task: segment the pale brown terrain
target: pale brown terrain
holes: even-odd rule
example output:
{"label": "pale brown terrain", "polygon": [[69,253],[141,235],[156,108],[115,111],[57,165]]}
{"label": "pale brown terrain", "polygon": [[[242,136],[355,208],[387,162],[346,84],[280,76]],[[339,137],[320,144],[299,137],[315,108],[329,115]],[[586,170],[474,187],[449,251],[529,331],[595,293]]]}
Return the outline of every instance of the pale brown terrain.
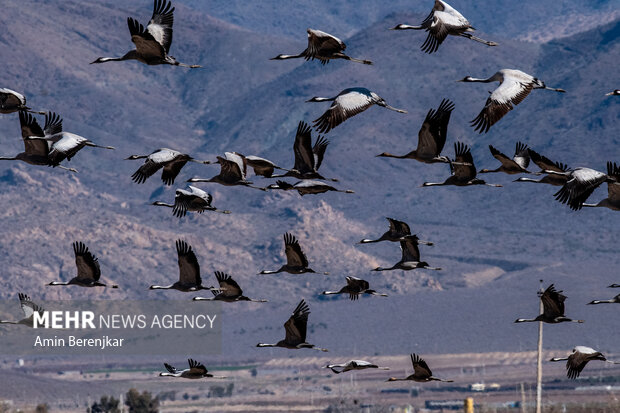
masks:
{"label": "pale brown terrain", "polygon": [[[383,411],[390,406],[411,406],[421,408],[427,400],[461,400],[472,396],[476,404],[497,407],[509,402],[534,403],[536,352],[504,353],[478,353],[423,355],[436,376],[454,380],[454,383],[385,382],[388,377],[403,377],[412,373],[408,354],[389,356],[358,355],[353,358],[370,360],[379,365],[390,367],[389,371],[368,370],[337,375],[322,367],[331,362],[346,361],[340,357],[318,356],[312,352],[288,357],[243,360],[243,365],[235,362],[206,363],[212,373],[229,377],[225,379],[188,380],[158,377],[161,368],[134,359],[91,362],[60,360],[27,361],[21,368],[10,367],[15,362],[5,361],[0,372],[0,398],[19,408],[31,408],[38,403],[47,402],[52,411],[83,412],[88,405],[103,395],[112,395],[118,398],[131,387],[157,394],[175,392],[175,401],[166,400],[161,403],[161,412],[202,411],[206,412],[279,411],[304,412],[324,411],[329,408],[352,409],[367,405],[367,411]],[[617,403],[620,392],[620,366],[591,361],[577,381],[566,380],[563,363],[548,363],[547,359],[566,354],[562,350],[544,351],[543,378],[543,401],[546,407],[563,404],[600,402]],[[234,383],[231,396],[215,397],[212,390],[218,386],[226,388]],[[470,385],[484,382],[488,391],[472,391]],[[609,354],[609,360],[620,355]]]}

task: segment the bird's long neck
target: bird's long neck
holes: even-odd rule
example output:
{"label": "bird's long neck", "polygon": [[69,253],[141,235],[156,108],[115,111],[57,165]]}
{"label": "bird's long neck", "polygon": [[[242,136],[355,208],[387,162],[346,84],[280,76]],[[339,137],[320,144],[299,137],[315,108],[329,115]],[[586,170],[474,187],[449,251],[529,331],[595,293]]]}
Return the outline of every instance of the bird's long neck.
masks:
{"label": "bird's long neck", "polygon": [[382,241],[379,239],[375,240],[367,239],[363,239],[358,243],[362,244],[369,243],[376,243]]}
{"label": "bird's long neck", "polygon": [[519,319],[515,320],[515,323],[528,322],[534,322],[539,321],[541,320],[533,319]]}
{"label": "bird's long neck", "polygon": [[175,373],[163,372],[159,374],[159,376],[164,377],[180,377],[181,373]]}
{"label": "bird's long neck", "polygon": [[127,160],[143,159],[148,158],[148,155],[132,155],[126,159],[129,159]]}
{"label": "bird's long neck", "polygon": [[123,56],[121,57],[101,57],[90,63],[92,64],[99,63],[103,63],[111,61],[137,60],[138,60],[138,56],[137,55],[136,50],[131,50]]}
{"label": "bird's long neck", "polygon": [[216,177],[214,177],[212,178],[207,179],[203,178],[192,178],[187,181],[188,182],[193,182],[191,183],[198,182],[217,182]]}
{"label": "bird's long neck", "polygon": [[553,362],[566,361],[568,360],[568,357],[564,357],[562,358],[551,358],[549,361]]}
{"label": "bird's long neck", "polygon": [[19,160],[19,158],[17,157],[0,157],[0,160]]}
{"label": "bird's long neck", "polygon": [[271,60],[283,60],[299,58],[305,57],[305,51],[304,51],[299,54],[295,55],[293,55],[281,54],[275,57],[270,59]]}
{"label": "bird's long neck", "polygon": [[408,379],[404,378],[400,378],[390,377],[387,381],[391,382],[394,381],[405,381]]}
{"label": "bird's long neck", "polygon": [[463,81],[467,82],[473,82],[488,83],[493,82],[499,80],[494,76],[491,77],[486,79],[476,78],[471,77],[467,78],[468,79]]}
{"label": "bird's long neck", "polygon": [[214,301],[215,298],[198,297],[194,297],[193,300],[194,301]]}
{"label": "bird's long neck", "polygon": [[612,299],[613,300],[595,300],[587,304],[594,304],[611,303],[616,303],[616,301]]}
{"label": "bird's long neck", "polygon": [[517,179],[513,182],[526,182],[541,183],[541,180],[538,180],[525,177],[521,177]]}
{"label": "bird's long neck", "polygon": [[402,159],[410,157],[410,155],[415,154],[416,151],[411,152],[411,153],[403,155],[396,155],[389,153],[385,152],[378,155],[376,156],[379,157],[388,157]]}
{"label": "bird's long neck", "polygon": [[259,343],[258,342],[257,347],[277,347],[277,344],[273,343],[275,344],[263,343]]}
{"label": "bird's long neck", "polygon": [[174,283],[173,285],[165,286],[152,285],[148,288],[153,290],[156,289],[172,289],[174,287]]}
{"label": "bird's long neck", "polygon": [[88,141],[85,144],[86,146],[99,148],[110,149],[114,150],[115,148],[110,146],[106,146],[98,145],[92,142]]}
{"label": "bird's long neck", "polygon": [[422,187],[436,186],[440,186],[447,185],[446,182],[437,183],[429,182],[424,182],[422,185]]}
{"label": "bird's long neck", "polygon": [[400,24],[391,29],[394,30],[421,30],[426,28],[423,26],[416,26],[404,24]]}
{"label": "bird's long neck", "polygon": [[338,291],[324,291],[320,294],[325,295],[332,295],[339,294],[342,292]]}
{"label": "bird's long neck", "polygon": [[378,267],[372,270],[373,271],[386,271],[393,270],[397,268],[397,265],[395,265],[389,268]]}
{"label": "bird's long neck", "polygon": [[496,169],[493,170],[489,169],[483,169],[478,172],[479,173],[491,173],[500,172],[501,170],[501,166]]}
{"label": "bird's long neck", "polygon": [[112,61],[118,61],[129,60],[122,57],[102,57],[91,63],[102,63]]}
{"label": "bird's long neck", "polygon": [[320,97],[316,97],[311,100],[313,102],[317,102],[334,101],[335,99],[335,97],[330,98]]}
{"label": "bird's long neck", "polygon": [[18,322],[12,321],[4,321],[0,320],[0,324],[19,324]]}
{"label": "bird's long neck", "polygon": [[51,282],[47,285],[54,286],[61,286],[70,285],[70,282],[62,282],[55,281]]}
{"label": "bird's long neck", "polygon": [[272,274],[279,273],[283,271],[283,267],[282,267],[279,269],[274,271],[272,270],[264,270],[259,273],[260,274]]}
{"label": "bird's long neck", "polygon": [[152,205],[158,206],[162,206],[172,208],[174,208],[174,204],[170,204],[159,201],[155,201],[157,202],[153,202]]}

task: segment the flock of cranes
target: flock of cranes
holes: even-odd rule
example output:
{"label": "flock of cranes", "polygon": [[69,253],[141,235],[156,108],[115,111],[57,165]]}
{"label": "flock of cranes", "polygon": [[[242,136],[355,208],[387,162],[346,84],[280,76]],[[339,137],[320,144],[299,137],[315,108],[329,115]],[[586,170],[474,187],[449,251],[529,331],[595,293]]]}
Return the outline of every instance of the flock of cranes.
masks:
{"label": "flock of cranes", "polygon": [[[127,160],[145,159],[143,163],[130,178],[137,184],[143,184],[161,169],[163,185],[171,186],[187,163],[220,164],[220,173],[210,178],[189,178],[188,183],[215,183],[226,186],[243,186],[260,190],[296,190],[301,196],[334,191],[349,193],[354,191],[336,188],[324,181],[339,182],[333,178],[325,178],[319,172],[329,141],[323,136],[342,123],[375,105],[403,114],[408,111],[392,107],[375,92],[363,87],[344,89],[334,97],[313,97],[306,102],[331,102],[331,106],[309,126],[304,120],[299,122],[293,145],[294,166],[286,170],[268,159],[229,151],[215,160],[197,160],[190,155],[170,148],[158,149],[147,155],[130,155]],[[608,162],[606,173],[583,167],[571,169],[563,163],[551,160],[518,141],[512,159],[489,144],[490,154],[502,164],[497,169],[477,171],[469,146],[459,141],[454,142],[454,159],[442,154],[447,138],[448,125],[456,104],[444,98],[437,108],[429,110],[418,133],[417,148],[403,155],[382,152],[378,157],[413,159],[423,163],[447,163],[452,174],[442,182],[423,182],[422,187],[445,185],[465,186],[478,185],[501,187],[476,177],[478,173],[535,174],[544,176],[539,180],[521,177],[515,181],[543,183],[561,187],[555,195],[557,200],[576,210],[584,207],[605,207],[620,211],[620,167],[614,162]],[[77,172],[61,163],[70,161],[83,147],[115,148],[96,144],[86,138],[63,130],[62,117],[52,112],[37,112],[28,107],[24,95],[9,89],[0,87],[0,114],[18,113],[25,151],[13,157],[1,157],[0,160],[19,160],[30,164],[56,167]],[[181,63],[169,54],[173,34],[174,9],[169,0],[154,0],[153,16],[146,27],[130,17],[127,22],[135,48],[121,57],[98,57],[92,64],[135,59],[147,65],[169,65],[196,68],[201,66]],[[499,87],[492,91],[479,115],[470,122],[475,131],[485,133],[535,89],[545,89],[560,92],[565,90],[546,86],[543,81],[519,70],[503,69],[487,78],[464,77],[461,82],[499,83]],[[245,296],[239,284],[227,272],[215,271],[218,287],[203,285],[199,263],[193,248],[185,240],[177,239],[176,244],[179,273],[178,281],[168,285],[150,285],[150,289],[177,290],[183,292],[211,291],[213,297],[193,297],[194,301],[256,302],[265,303],[266,299],[252,299]],[[466,18],[444,1],[435,0],[433,10],[419,26],[399,24],[393,30],[424,30],[428,34],[420,49],[427,53],[434,53],[449,35],[463,37],[490,46],[498,46],[495,42],[484,40],[473,35],[474,29]],[[376,239],[362,239],[359,244],[387,241],[400,243],[401,260],[389,268],[377,267],[373,271],[428,269],[439,270],[421,259],[419,244],[433,246],[432,242],[420,240],[405,223],[388,217],[389,230]],[[345,53],[346,45],[337,37],[319,30],[308,29],[307,49],[296,55],[279,54],[271,60],[303,59],[320,61],[323,65],[332,60],[345,60],[370,65],[372,61],[350,57]],[[73,242],[77,275],[67,282],[51,281],[49,286],[118,287],[100,282],[101,272],[98,260],[83,242]],[[285,338],[273,344],[258,343],[257,347],[327,350],[307,342],[308,304],[302,299],[284,325]],[[177,188],[173,205],[158,200],[153,205],[171,208],[174,216],[182,218],[189,212],[213,211],[227,214],[231,212],[212,207],[212,195],[190,184],[187,189]],[[533,319],[518,318],[515,322],[583,323],[564,316],[564,302],[566,297],[551,284],[540,296],[545,311]],[[292,274],[315,273],[295,236],[287,232],[284,236],[286,263],[276,270],[263,270],[258,274],[274,274],[284,272]],[[590,360],[607,361],[601,352],[578,345],[570,356],[550,361],[567,360],[568,378],[576,378]],[[346,285],[337,291],[322,291],[322,295],[346,295],[353,301],[364,295],[388,296],[371,289],[368,281],[352,276],[346,276]],[[418,382],[451,381],[435,377],[425,361],[418,354],[411,354],[413,373],[405,378],[389,378],[388,381],[409,380]],[[204,365],[190,358],[188,369],[179,370],[164,362],[166,370],[160,376],[193,379],[212,377]],[[33,314],[44,310],[21,292],[18,297],[25,317],[18,321],[0,321],[0,323],[32,326]],[[325,365],[336,374],[352,370],[388,369],[362,360]],[[248,167],[258,176],[269,178],[296,178],[299,182],[291,183],[281,179],[265,187],[256,186],[248,178]],[[596,204],[585,203],[593,191],[607,182],[609,197]],[[610,300],[595,300],[588,304],[620,303],[620,294]],[[41,128],[33,114],[45,114],[45,125]],[[541,169],[537,173],[528,170],[531,161]],[[312,128],[319,134],[312,145]],[[620,95],[619,89],[606,95]],[[274,176],[276,170],[284,172]]]}

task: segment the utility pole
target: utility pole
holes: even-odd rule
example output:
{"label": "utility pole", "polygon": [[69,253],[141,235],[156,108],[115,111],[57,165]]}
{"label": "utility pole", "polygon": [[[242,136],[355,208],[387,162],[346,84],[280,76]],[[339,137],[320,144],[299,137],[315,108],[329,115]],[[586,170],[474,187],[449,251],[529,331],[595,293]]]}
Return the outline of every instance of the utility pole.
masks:
{"label": "utility pole", "polygon": [[[536,413],[542,413],[542,358],[543,336],[543,322],[539,320],[538,339],[537,364],[537,376],[536,399]],[[543,314],[544,310],[542,298],[539,301],[539,314]],[[543,287],[543,280],[540,280],[539,294],[542,294],[544,292]]]}

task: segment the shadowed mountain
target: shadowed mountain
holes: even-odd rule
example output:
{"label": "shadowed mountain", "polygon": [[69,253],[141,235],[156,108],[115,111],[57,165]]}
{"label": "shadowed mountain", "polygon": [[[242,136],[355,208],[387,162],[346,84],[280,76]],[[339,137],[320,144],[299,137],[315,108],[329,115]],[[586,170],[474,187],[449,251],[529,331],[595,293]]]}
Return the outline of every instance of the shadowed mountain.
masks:
{"label": "shadowed mountain", "polygon": [[[339,60],[322,67],[318,62],[280,62],[267,60],[279,53],[300,52],[305,46],[305,26],[297,36],[284,38],[275,29],[264,34],[243,29],[176,2],[174,39],[170,53],[182,60],[202,64],[204,68],[148,67],[132,61],[89,65],[97,56],[121,55],[132,47],[125,19],[130,15],[145,23],[150,15],[151,3],[90,2],[27,1],[6,3],[1,16],[0,53],[6,63],[2,85],[25,93],[32,107],[57,111],[64,119],[64,128],[118,150],[80,153],[68,165],[79,170],[78,174],[45,167],[0,163],[0,217],[4,235],[0,241],[0,262],[4,267],[0,296],[9,297],[20,291],[37,291],[46,281],[73,276],[73,257],[66,251],[74,239],[82,239],[99,253],[102,275],[118,281],[119,291],[81,292],[91,297],[144,298],[148,284],[164,282],[177,272],[173,241],[181,235],[198,249],[207,285],[214,284],[213,270],[228,271],[243,285],[274,303],[259,321],[249,315],[255,305],[227,309],[227,315],[248,332],[230,352],[243,352],[245,342],[255,342],[267,326],[280,324],[281,313],[304,296],[311,303],[326,286],[317,276],[275,277],[256,283],[257,270],[284,263],[281,233],[295,232],[314,265],[336,275],[358,275],[391,297],[366,310],[376,323],[410,301],[409,295],[434,291],[455,311],[464,307],[477,314],[490,311],[481,296],[498,303],[491,325],[513,319],[518,302],[502,308],[496,287],[519,290],[518,297],[528,297],[536,309],[535,294],[522,292],[540,278],[562,277],[565,291],[582,289],[581,275],[588,270],[589,285],[615,283],[620,260],[615,247],[617,231],[608,224],[613,211],[591,210],[575,213],[553,201],[553,188],[511,182],[512,177],[496,177],[505,188],[417,188],[424,181],[442,180],[449,172],[448,166],[377,158],[382,151],[404,153],[413,148],[425,114],[445,97],[455,101],[444,154],[453,158],[453,142],[458,139],[470,145],[478,168],[495,165],[487,146],[510,147],[519,139],[539,152],[573,166],[585,165],[601,169],[609,158],[618,157],[619,101],[602,96],[620,83],[618,21],[566,38],[543,44],[511,40],[477,23],[466,7],[459,9],[483,32],[501,44],[493,49],[464,39],[450,38],[430,57],[419,50],[425,34],[386,30],[401,22],[417,22],[427,11],[380,16],[349,39],[341,35],[349,50],[376,62],[372,67]],[[299,120],[311,121],[326,111],[328,104],[304,102],[314,96],[331,96],[350,86],[367,86],[395,106],[409,110],[405,116],[374,107],[340,125],[326,136],[331,142],[320,171],[326,176],[336,177],[356,194],[326,194],[302,199],[295,193],[267,193],[241,188],[199,186],[212,192],[215,205],[233,211],[230,215],[201,214],[180,219],[149,205],[149,197],[171,200],[185,178],[215,175],[218,166],[187,165],[172,188],[163,188],[157,179],[138,186],[130,181],[137,165],[122,158],[166,146],[187,152],[199,159],[213,159],[227,150],[263,156],[286,168],[293,165],[292,145]],[[565,95],[536,91],[481,137],[468,124],[478,114],[494,85],[456,83],[467,75],[486,77],[501,68],[519,68],[567,91]],[[436,243],[420,253],[445,271],[370,275],[371,268],[395,262],[401,257],[396,243],[365,248],[354,244],[361,238],[384,231],[385,215],[409,222],[413,232]],[[17,115],[0,115],[2,156],[23,151]],[[314,339],[330,348],[343,347],[320,328],[328,313],[318,304],[310,327],[322,333]],[[479,331],[465,338],[469,349],[492,350],[511,343],[509,326],[502,329],[506,342],[481,342]],[[422,299],[428,330],[436,325],[443,313],[440,302]],[[388,350],[371,341],[362,351],[402,352],[407,339],[403,333]],[[430,351],[457,351],[458,339],[445,340]],[[42,290],[42,298],[71,298],[69,291]],[[251,176],[257,185],[265,186],[273,181]],[[233,331],[224,337],[227,344],[237,339]],[[451,328],[442,324],[436,338]],[[607,196],[602,188],[592,198]],[[340,319],[327,327],[346,325]]]}

